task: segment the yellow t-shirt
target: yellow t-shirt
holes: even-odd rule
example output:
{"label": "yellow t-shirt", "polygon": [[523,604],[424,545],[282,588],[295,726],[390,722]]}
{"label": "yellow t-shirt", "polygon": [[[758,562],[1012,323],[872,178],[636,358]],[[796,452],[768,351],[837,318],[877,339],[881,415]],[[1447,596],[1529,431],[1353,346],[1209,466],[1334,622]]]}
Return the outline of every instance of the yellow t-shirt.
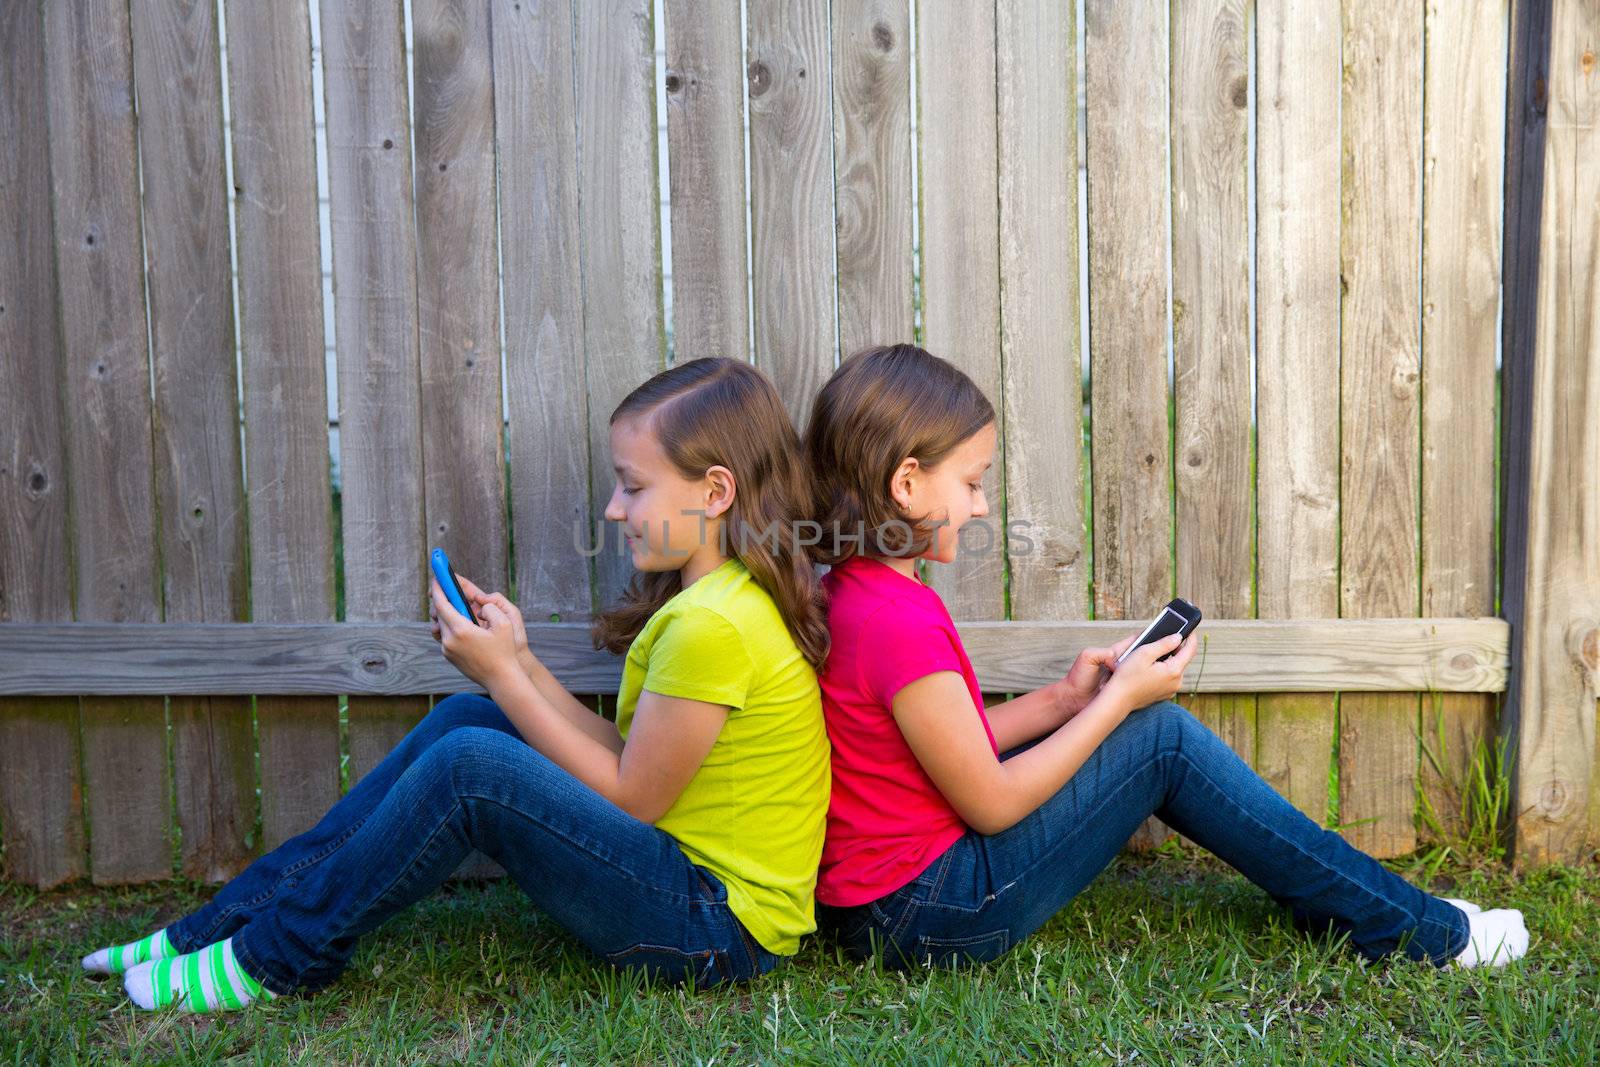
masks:
{"label": "yellow t-shirt", "polygon": [[816,929],[813,899],[831,787],[830,754],[815,671],[797,648],[773,600],[738,559],[730,559],[671,598],[650,618],[627,651],[618,698],[617,726],[626,740],[641,690],[731,706],[730,713],[707,758],[657,826],[672,835],[690,860],[715,872],[727,887],[730,909],[761,944],[774,954],[794,955],[803,935]]}

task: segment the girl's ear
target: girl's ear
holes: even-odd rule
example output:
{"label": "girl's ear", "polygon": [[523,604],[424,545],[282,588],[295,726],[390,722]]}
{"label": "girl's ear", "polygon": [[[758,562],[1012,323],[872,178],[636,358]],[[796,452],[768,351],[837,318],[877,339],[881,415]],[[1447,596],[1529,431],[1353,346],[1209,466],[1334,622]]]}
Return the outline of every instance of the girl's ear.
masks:
{"label": "girl's ear", "polygon": [[736,494],[736,484],[733,472],[724,466],[714,464],[706,473],[707,488],[706,507],[706,518],[714,518],[722,514],[731,506]]}
{"label": "girl's ear", "polygon": [[890,477],[889,490],[892,499],[901,511],[909,511],[916,478],[921,475],[920,462],[914,457],[906,457]]}

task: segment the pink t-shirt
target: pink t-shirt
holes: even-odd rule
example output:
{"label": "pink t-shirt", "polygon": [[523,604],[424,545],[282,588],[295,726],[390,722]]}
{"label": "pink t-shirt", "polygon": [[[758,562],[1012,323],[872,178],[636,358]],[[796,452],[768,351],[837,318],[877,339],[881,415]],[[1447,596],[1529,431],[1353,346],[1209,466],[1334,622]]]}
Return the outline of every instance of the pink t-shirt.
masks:
{"label": "pink t-shirt", "polygon": [[935,590],[871,557],[854,557],[834,567],[821,579],[829,598],[830,654],[819,677],[825,722],[832,748],[832,791],[816,892],[818,901],[841,907],[870,902],[900,887],[921,873],[966,831],[966,825],[919,764],[892,714],[892,698],[908,683],[939,670],[962,673],[991,748],[998,752],[975,674],[947,609]]}

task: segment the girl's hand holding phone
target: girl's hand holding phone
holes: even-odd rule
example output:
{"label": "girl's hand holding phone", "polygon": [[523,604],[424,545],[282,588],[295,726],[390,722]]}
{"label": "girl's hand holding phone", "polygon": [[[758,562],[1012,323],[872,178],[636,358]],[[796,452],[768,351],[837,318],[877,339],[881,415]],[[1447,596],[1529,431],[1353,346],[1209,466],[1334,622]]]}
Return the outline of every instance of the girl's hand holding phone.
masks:
{"label": "girl's hand holding phone", "polygon": [[1080,652],[1066,675],[1054,684],[1057,689],[1057,705],[1060,710],[1060,722],[1065,722],[1084,708],[1100,691],[1116,660],[1137,637],[1135,632],[1112,646],[1087,648]]}
{"label": "girl's hand holding phone", "polygon": [[[1196,653],[1199,644],[1196,636],[1192,631],[1187,638],[1175,633],[1135,649],[1104,683],[1106,689],[1116,691],[1129,711],[1171,699],[1177,695],[1185,669]],[[1157,663],[1157,659],[1175,652],[1169,659]]]}
{"label": "girl's hand holding phone", "polygon": [[[519,612],[515,622],[491,598],[472,606],[483,618],[484,624],[480,627],[459,613],[449,602],[436,579],[430,579],[431,616],[446,659],[465,675],[487,689],[509,670],[522,671],[518,659],[518,639],[520,630],[522,647],[527,648]],[[472,593],[463,579],[463,592]]]}
{"label": "girl's hand holding phone", "polygon": [[498,592],[486,593],[469,580],[457,574],[457,580],[466,596],[472,609],[481,616],[486,606],[492,603],[511,623],[513,627],[517,656],[520,661],[525,656],[531,658],[524,619],[519,609],[503,594]]}

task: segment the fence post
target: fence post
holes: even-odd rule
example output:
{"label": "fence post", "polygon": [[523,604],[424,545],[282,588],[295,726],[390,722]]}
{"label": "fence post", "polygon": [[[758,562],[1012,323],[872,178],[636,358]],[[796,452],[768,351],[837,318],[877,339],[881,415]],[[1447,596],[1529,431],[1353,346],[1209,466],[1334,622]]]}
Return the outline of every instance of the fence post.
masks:
{"label": "fence post", "polygon": [[1595,332],[1595,207],[1600,191],[1592,117],[1600,102],[1600,87],[1593,75],[1600,14],[1579,0],[1517,0],[1514,11],[1507,144],[1503,364],[1504,616],[1511,625],[1511,674],[1502,724],[1511,775],[1511,852],[1520,865],[1576,860],[1596,841],[1595,782],[1596,685],[1600,664],[1600,545],[1584,543],[1600,526],[1600,351]]}

